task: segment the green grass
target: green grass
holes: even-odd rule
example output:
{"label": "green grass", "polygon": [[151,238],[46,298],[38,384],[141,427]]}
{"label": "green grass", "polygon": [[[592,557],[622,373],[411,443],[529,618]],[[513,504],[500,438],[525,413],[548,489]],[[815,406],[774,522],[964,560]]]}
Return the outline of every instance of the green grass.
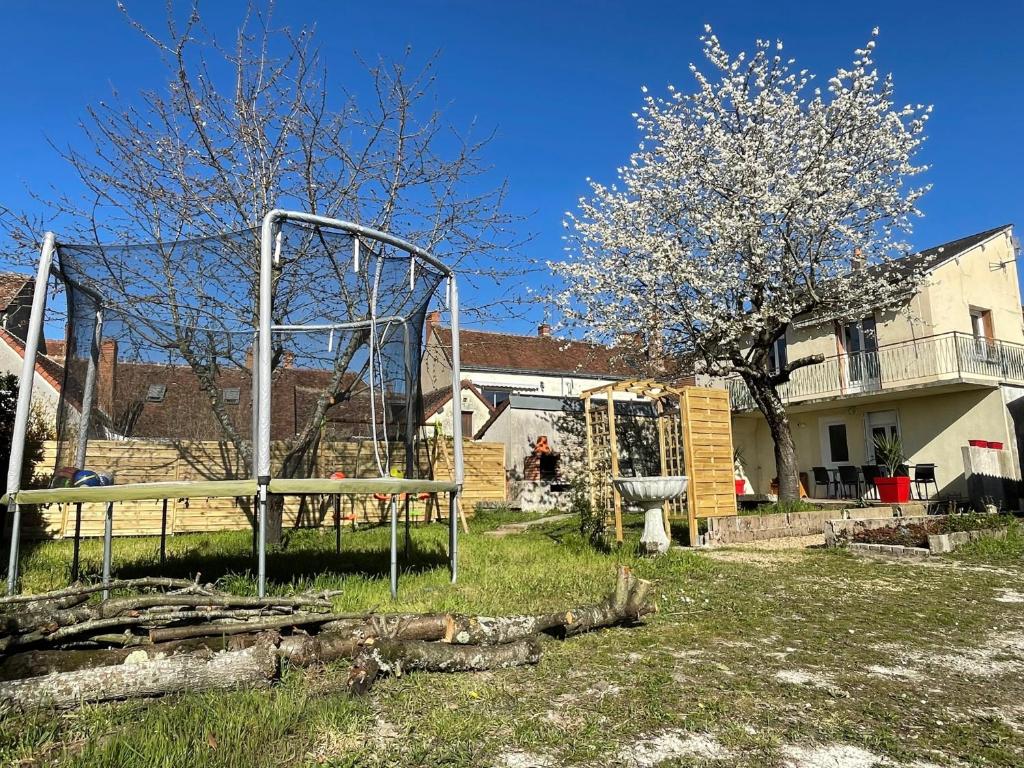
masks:
{"label": "green grass", "polygon": [[[659,613],[641,627],[612,629],[546,645],[539,666],[484,674],[412,674],[380,682],[368,698],[352,700],[342,693],[347,664],[288,671],[272,690],[169,697],[161,700],[89,707],[75,712],[12,716],[0,721],[0,764],[110,766],[393,765],[500,766],[503,754],[517,750],[548,757],[552,765],[610,765],[628,745],[670,729],[714,736],[724,751],[719,762],[680,754],[660,765],[781,766],[787,745],[843,744],[860,747],[903,766],[917,759],[943,765],[1014,766],[1024,764],[1023,726],[1024,605],[995,599],[1009,590],[1024,592],[1024,539],[1016,525],[1004,542],[981,541],[955,558],[923,566],[872,562],[825,550],[786,552],[738,549],[704,553],[676,550],[655,560],[636,557],[640,518],[628,516],[628,542],[622,549],[598,553],[583,543],[573,519],[499,539],[482,532],[516,516],[486,512],[461,539],[460,583],[449,585],[444,557],[445,527],[413,528],[414,547],[396,604],[388,598],[386,529],[346,532],[343,555],[334,555],[332,532],[300,531],[268,563],[274,592],[324,588],[344,590],[336,599],[338,610],[448,610],[490,614],[549,610],[597,599],[610,588],[618,562],[655,581]],[[232,592],[253,592],[250,541],[247,532],[172,537],[166,573],[215,579]],[[64,585],[68,576],[69,542],[50,542],[29,548],[24,560],[25,588],[35,591]],[[121,577],[155,572],[156,539],[115,539],[115,573]],[[910,669],[918,678],[912,683],[867,672],[872,665]],[[99,572],[99,542],[83,546],[84,566],[93,577]],[[776,676],[796,672],[827,681],[826,687],[794,684]],[[950,665],[949,653],[969,660],[966,670]]]}

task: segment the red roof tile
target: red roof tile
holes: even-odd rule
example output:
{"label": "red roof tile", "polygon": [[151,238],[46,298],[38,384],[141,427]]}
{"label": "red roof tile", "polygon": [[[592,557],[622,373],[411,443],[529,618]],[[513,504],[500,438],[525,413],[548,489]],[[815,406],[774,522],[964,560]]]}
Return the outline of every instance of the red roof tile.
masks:
{"label": "red roof tile", "polygon": [[32,276],[18,273],[4,272],[0,272],[0,311],[5,311],[24,288],[33,282]]}
{"label": "red roof tile", "polygon": [[[515,371],[600,377],[613,379],[628,377],[637,369],[628,363],[626,350],[578,341],[569,341],[548,336],[529,336],[462,329],[460,333],[460,360],[465,369]],[[434,327],[433,333],[450,360],[451,334],[450,328]]]}
{"label": "red roof tile", "polygon": [[[58,392],[61,390],[64,373],[64,367],[42,354],[37,354],[35,366],[36,372],[55,388]],[[0,329],[0,339],[17,352],[20,357],[24,358],[25,352],[25,343],[5,329]]]}

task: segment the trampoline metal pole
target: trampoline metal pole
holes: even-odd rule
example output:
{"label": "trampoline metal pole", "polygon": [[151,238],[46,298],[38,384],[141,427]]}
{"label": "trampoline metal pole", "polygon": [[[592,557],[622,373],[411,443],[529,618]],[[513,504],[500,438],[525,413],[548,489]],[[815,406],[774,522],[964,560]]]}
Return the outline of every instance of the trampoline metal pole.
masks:
{"label": "trampoline metal pole", "polygon": [[392,599],[397,598],[398,582],[398,564],[397,541],[398,514],[396,496],[392,494],[390,500],[391,545],[390,550],[390,567],[391,595]]}
{"label": "trampoline metal pole", "polygon": [[333,510],[336,544],[336,553],[340,555],[341,549],[341,499],[340,494],[333,494]]}
{"label": "trampoline metal pole", "polygon": [[112,501],[107,503],[105,515],[104,526],[103,561],[103,569],[102,582],[105,586],[102,592],[103,601],[109,599],[109,589],[105,587],[110,583],[111,577],[112,541],[112,531],[113,509],[114,504]]}
{"label": "trampoline metal pole", "polygon": [[160,562],[162,566],[166,561],[166,540],[167,524],[168,498],[163,498],[162,503],[161,528],[160,555]]}
{"label": "trampoline metal pole", "polygon": [[19,490],[35,370],[35,364],[45,310],[47,288],[55,245],[55,235],[48,231],[44,236],[34,288],[29,327],[26,334],[18,397],[13,427],[6,488],[13,501],[8,503],[12,521],[7,580],[7,594],[13,594],[17,585],[21,519],[20,505],[16,503],[16,494]]}
{"label": "trampoline metal pole", "polygon": [[451,318],[451,334],[452,394],[453,410],[453,436],[454,476],[455,490],[450,493],[449,525],[449,548],[451,580],[454,584],[457,578],[457,565],[458,535],[456,518],[458,513],[459,495],[464,479],[464,468],[462,424],[459,405],[461,401],[461,370],[459,324],[459,303],[458,290],[455,274],[450,274],[449,279],[449,292],[448,301]]}
{"label": "trampoline metal pole", "polygon": [[258,520],[259,524],[258,531],[258,597],[264,597],[266,589],[266,525],[268,498],[268,486],[262,483],[259,488]]}
{"label": "trampoline metal pole", "polygon": [[451,582],[455,584],[457,577],[457,541],[458,537],[457,522],[457,495],[455,491],[449,492],[449,509],[448,513],[449,531],[449,562]]}
{"label": "trampoline metal pole", "polygon": [[79,575],[80,545],[81,522],[82,508],[81,502],[75,503],[75,522],[73,552],[73,557],[71,571],[71,582],[72,584],[78,581]]}

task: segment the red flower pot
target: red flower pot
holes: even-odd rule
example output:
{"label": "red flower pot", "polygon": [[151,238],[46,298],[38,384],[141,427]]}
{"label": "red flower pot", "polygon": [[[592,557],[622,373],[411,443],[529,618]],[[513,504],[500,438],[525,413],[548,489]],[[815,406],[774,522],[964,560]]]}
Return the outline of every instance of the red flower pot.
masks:
{"label": "red flower pot", "polygon": [[880,477],[875,479],[876,487],[878,491],[880,501],[883,503],[895,504],[896,503],[907,503],[910,499],[910,477],[901,476],[899,477]]}
{"label": "red flower pot", "polygon": [[1004,442],[993,441],[989,441],[987,446],[991,449],[998,450],[1003,450],[1004,446]]}
{"label": "red flower pot", "polygon": [[989,442],[985,440],[969,440],[969,446],[973,447],[984,448],[989,447]]}
{"label": "red flower pot", "polygon": [[735,479],[734,482],[735,492],[737,496],[744,495],[745,491],[745,480],[739,479]]}

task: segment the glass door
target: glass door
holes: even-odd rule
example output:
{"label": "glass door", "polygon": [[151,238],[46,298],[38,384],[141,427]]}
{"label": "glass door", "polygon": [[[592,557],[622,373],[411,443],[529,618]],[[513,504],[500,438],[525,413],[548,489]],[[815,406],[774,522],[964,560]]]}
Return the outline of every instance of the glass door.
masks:
{"label": "glass door", "polygon": [[875,447],[877,438],[899,438],[899,429],[897,412],[891,409],[890,411],[872,412],[867,413],[865,417],[866,427],[867,448],[866,452],[869,463],[878,464]]}
{"label": "glass door", "polygon": [[868,316],[859,321],[845,325],[842,329],[841,342],[844,352],[843,359],[846,381],[846,392],[870,391],[878,388],[880,381],[879,373],[877,336],[874,316]]}

